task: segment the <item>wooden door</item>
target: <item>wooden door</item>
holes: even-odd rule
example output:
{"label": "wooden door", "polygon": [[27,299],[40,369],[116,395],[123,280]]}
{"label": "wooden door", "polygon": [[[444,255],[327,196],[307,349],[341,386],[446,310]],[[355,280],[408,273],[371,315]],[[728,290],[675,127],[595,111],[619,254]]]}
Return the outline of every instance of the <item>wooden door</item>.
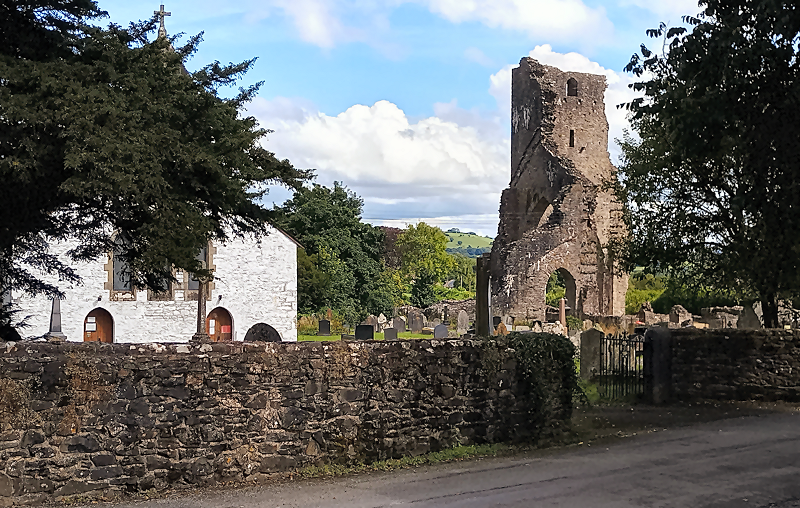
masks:
{"label": "wooden door", "polygon": [[213,342],[228,342],[232,341],[232,318],[229,312],[225,308],[219,307],[211,311],[208,316],[206,322],[206,331]]}
{"label": "wooden door", "polygon": [[98,308],[93,310],[86,316],[84,324],[84,341],[89,342],[94,341],[98,341],[106,343],[113,343],[113,317],[104,309]]}

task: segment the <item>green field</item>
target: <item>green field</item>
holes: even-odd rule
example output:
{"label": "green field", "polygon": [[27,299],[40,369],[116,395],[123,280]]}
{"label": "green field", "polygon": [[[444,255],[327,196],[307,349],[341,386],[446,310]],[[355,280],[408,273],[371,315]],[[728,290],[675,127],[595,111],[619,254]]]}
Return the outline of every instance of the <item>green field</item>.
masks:
{"label": "green field", "polygon": [[[494,239],[476,235],[471,235],[464,233],[453,233],[447,232],[448,241],[446,248],[454,249],[459,247],[464,248],[482,248],[491,247]],[[458,242],[461,242],[460,246]]]}

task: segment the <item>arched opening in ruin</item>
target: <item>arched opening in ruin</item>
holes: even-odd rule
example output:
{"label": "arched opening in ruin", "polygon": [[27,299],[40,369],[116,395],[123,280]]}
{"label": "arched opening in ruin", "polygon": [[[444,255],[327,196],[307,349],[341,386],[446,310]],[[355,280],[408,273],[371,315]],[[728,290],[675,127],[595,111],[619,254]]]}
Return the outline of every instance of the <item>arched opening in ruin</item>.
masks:
{"label": "arched opening in ruin", "polygon": [[578,94],[578,83],[576,79],[574,78],[569,78],[567,82],[567,96],[577,96]]}
{"label": "arched opening in ruin", "polygon": [[553,210],[552,204],[545,198],[534,195],[532,200],[529,198],[527,214],[527,221],[528,227],[539,228],[546,222]]}
{"label": "arched opening in ruin", "polygon": [[556,322],[559,318],[559,305],[562,298],[566,299],[566,315],[578,315],[577,304],[577,295],[575,279],[567,269],[560,268],[551,273],[545,290],[546,318],[547,322]]}
{"label": "arched opening in ruin", "polygon": [[213,342],[231,342],[233,337],[233,320],[229,311],[222,307],[217,307],[209,313],[206,322],[206,332]]}
{"label": "arched opening in ruin", "polygon": [[91,342],[97,341],[105,343],[113,343],[114,335],[114,322],[113,318],[109,312],[102,308],[97,308],[89,312],[84,321],[84,342]]}
{"label": "arched opening in ruin", "polygon": [[248,330],[244,338],[244,342],[282,342],[282,338],[275,328],[265,323],[257,323]]}

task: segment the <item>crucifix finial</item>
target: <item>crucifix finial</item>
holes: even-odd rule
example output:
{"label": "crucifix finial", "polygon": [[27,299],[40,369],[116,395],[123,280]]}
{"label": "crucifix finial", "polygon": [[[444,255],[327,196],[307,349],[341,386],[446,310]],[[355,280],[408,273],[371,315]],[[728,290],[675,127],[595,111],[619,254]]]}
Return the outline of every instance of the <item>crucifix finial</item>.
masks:
{"label": "crucifix finial", "polygon": [[166,37],[165,20],[165,16],[171,16],[171,12],[166,12],[162,3],[159,10],[154,12],[154,14],[159,16],[160,20],[159,37]]}

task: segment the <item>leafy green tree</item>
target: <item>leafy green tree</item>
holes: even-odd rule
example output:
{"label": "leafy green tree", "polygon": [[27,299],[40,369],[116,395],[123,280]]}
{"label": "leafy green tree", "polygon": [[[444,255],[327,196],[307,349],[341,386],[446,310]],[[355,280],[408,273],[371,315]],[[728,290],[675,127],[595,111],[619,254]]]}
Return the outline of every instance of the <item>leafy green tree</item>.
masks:
{"label": "leafy green tree", "polygon": [[448,280],[455,280],[455,287],[464,289],[468,291],[474,291],[476,278],[476,258],[471,258],[462,254],[451,254],[452,262],[452,267],[445,278]]}
{"label": "leafy green tree", "polygon": [[393,308],[393,290],[382,264],[384,232],[379,228],[361,221],[363,200],[336,181],[332,189],[316,184],[298,189],[292,199],[273,210],[275,224],[284,229],[298,240],[312,258],[316,255],[316,267],[331,278],[326,286],[306,285],[301,277],[299,290],[301,301],[312,307],[301,307],[301,312],[313,312],[328,307],[348,316],[385,313]]}
{"label": "leafy green tree", "polygon": [[426,308],[436,302],[436,288],[438,285],[436,275],[426,268],[422,268],[417,274],[411,285],[411,304],[416,307],[422,308]]}
{"label": "leafy green tree", "polygon": [[421,221],[417,226],[411,225],[398,237],[397,244],[401,248],[402,270],[413,279],[423,273],[437,283],[441,282],[454,266],[453,258],[446,251],[447,237],[438,227],[430,226]]}
{"label": "leafy green tree", "polygon": [[261,235],[267,231],[268,211],[259,204],[267,184],[281,183],[298,188],[309,175],[262,148],[259,141],[268,131],[258,128],[254,118],[241,115],[243,105],[256,93],[257,85],[242,89],[231,100],[218,97],[219,87],[233,84],[252,66],[253,61],[221,67],[217,61],[190,75],[183,65],[200,43],[200,35],[173,51],[172,40],[148,38],[155,28],[155,19],[123,29],[113,25],[104,30],[86,24],[102,14],[93,2],[78,0],[53,1],[5,0],[0,7],[0,77],[0,203],[0,280],[5,288],[14,287],[33,293],[59,294],[58,288],[39,280],[37,270],[58,274],[61,280],[79,282],[77,273],[47,250],[50,241],[76,238],[81,243],[69,253],[72,260],[90,260],[113,249],[110,232],[119,231],[127,250],[120,255],[130,264],[130,281],[138,287],[161,288],[171,276],[171,266],[204,274],[195,254],[210,239],[223,241],[233,235]]}
{"label": "leafy green tree", "polygon": [[754,296],[761,300],[766,326],[777,326],[778,300],[797,298],[800,293],[800,125],[797,119],[800,101],[800,48],[800,12],[794,2],[782,0],[703,0],[699,4],[706,9],[697,18],[684,17],[690,28],[661,26],[647,34],[663,41],[664,51],[656,54],[643,45],[625,68],[643,79],[632,87],[645,95],[629,104],[631,124],[637,136],[626,135],[621,143],[622,157],[617,193],[621,201],[628,203],[626,218],[630,240],[617,248],[630,267],[638,263],[687,283],[702,281],[703,285],[731,292],[742,298]]}

